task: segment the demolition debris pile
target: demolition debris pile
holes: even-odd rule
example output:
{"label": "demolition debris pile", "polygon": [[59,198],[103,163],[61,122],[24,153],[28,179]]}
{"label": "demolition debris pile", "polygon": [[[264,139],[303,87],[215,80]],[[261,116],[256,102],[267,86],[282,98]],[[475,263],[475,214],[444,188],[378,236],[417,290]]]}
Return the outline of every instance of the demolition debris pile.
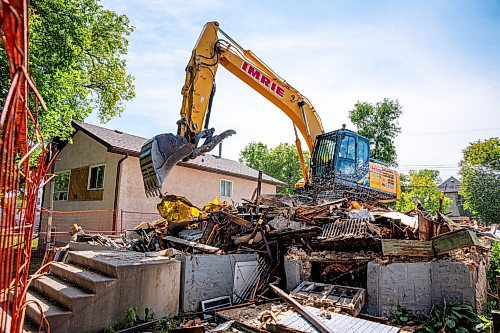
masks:
{"label": "demolition debris pile", "polygon": [[[325,332],[314,318],[321,317],[333,325],[337,319],[353,326],[372,324],[356,317],[370,306],[370,278],[368,273],[370,265],[388,265],[394,263],[425,265],[432,262],[439,266],[443,262],[462,263],[467,267],[485,268],[490,239],[496,239],[495,230],[490,230],[475,222],[454,222],[443,214],[430,215],[419,202],[417,210],[403,213],[390,209],[387,205],[362,203],[345,198],[326,201],[313,201],[303,196],[273,195],[254,198],[237,207],[215,199],[200,210],[184,197],[165,194],[157,207],[163,219],[141,223],[132,230],[127,230],[122,239],[111,240],[104,236],[88,235],[77,229],[74,239],[95,244],[171,257],[196,255],[215,256],[250,255],[255,256],[253,268],[242,275],[243,284],[234,287],[232,296],[227,294],[218,297],[198,300],[203,311],[215,311],[228,323],[270,330],[295,329],[290,318],[302,318],[305,326]],[[480,309],[481,297],[480,288],[472,286],[478,291],[472,300],[476,309]],[[381,330],[393,330],[388,326],[377,324]],[[276,302],[276,294],[287,304]],[[291,292],[286,295],[277,285]],[[201,279],[214,277],[197,275]],[[197,285],[204,285],[204,281],[197,281]],[[387,315],[381,310],[377,316]],[[187,301],[189,290],[184,292]]]}

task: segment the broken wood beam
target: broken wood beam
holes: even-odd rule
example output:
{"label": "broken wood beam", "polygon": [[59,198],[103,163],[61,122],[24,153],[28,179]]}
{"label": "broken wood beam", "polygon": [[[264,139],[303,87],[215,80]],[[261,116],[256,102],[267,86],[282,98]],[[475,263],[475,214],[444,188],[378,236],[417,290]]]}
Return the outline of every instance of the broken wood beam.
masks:
{"label": "broken wood beam", "polygon": [[398,256],[421,257],[433,257],[433,251],[432,244],[430,241],[408,240],[382,239],[382,251],[383,255],[388,256]]}
{"label": "broken wood beam", "polygon": [[202,252],[214,254],[221,254],[222,250],[216,247],[211,246],[187,240],[172,236],[164,236],[163,240],[175,243],[181,245],[193,248]]}
{"label": "broken wood beam", "polygon": [[313,326],[322,333],[334,333],[333,331],[322,322],[321,322],[319,318],[310,312],[294,299],[279,288],[272,284],[269,284],[269,286],[273,292],[274,292],[282,299],[293,307],[295,311],[296,311],[302,316]]}
{"label": "broken wood beam", "polygon": [[452,250],[472,246],[476,246],[484,248],[485,246],[477,236],[476,232],[466,229],[460,229],[455,231],[447,232],[435,237],[432,241],[434,252],[438,255],[446,253]]}

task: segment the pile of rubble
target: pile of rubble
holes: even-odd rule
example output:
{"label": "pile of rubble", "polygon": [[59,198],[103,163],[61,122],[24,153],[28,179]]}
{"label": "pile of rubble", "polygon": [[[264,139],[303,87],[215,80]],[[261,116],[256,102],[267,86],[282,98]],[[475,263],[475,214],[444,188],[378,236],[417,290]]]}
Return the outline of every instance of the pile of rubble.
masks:
{"label": "pile of rubble", "polygon": [[[421,204],[417,203],[418,210],[407,212],[394,211],[384,204],[361,203],[344,198],[332,201],[310,202],[307,198],[284,195],[262,196],[244,202],[242,206],[236,207],[226,202],[212,201],[200,210],[185,198],[173,195],[164,195],[158,207],[162,220],[142,223],[132,230],[127,230],[121,242],[101,236],[79,235],[77,240],[85,240],[141,252],[152,252],[168,256],[205,254],[210,255],[257,254],[258,258],[254,271],[248,272],[236,298],[222,297],[205,301],[216,305],[202,307],[203,312],[221,308],[228,309],[236,304],[256,304],[262,301],[266,304],[279,293],[275,284],[290,291],[290,297],[299,305],[290,307],[281,303],[282,310],[270,309],[264,310],[246,324],[258,329],[279,329],[277,313],[286,313],[287,318],[298,310],[297,306],[310,312],[314,309],[356,317],[364,306],[367,298],[367,268],[370,262],[385,265],[398,262],[411,263],[427,262],[435,260],[456,260],[478,267],[486,262],[489,240],[497,238],[495,229],[488,229],[475,222],[456,223],[440,213],[434,216],[425,211]],[[237,320],[233,315],[227,315],[226,320]],[[351,325],[360,325],[358,321]]]}

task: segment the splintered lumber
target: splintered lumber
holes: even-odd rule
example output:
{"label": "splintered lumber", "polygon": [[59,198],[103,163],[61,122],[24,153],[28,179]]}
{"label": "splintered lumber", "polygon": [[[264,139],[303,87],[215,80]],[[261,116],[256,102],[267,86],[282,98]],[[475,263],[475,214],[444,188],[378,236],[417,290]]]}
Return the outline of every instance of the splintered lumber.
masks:
{"label": "splintered lumber", "polygon": [[199,243],[192,241],[190,241],[172,236],[166,236],[162,238],[166,241],[172,242],[180,245],[187,246],[205,253],[218,254],[222,253],[222,250],[216,247],[211,246],[204,244]]}
{"label": "splintered lumber", "polygon": [[432,241],[434,251],[437,255],[445,253],[450,251],[456,249],[472,246],[484,247],[484,244],[478,239],[477,234],[473,231],[466,229],[460,229],[458,230],[442,234],[434,238]]}
{"label": "splintered lumber", "polygon": [[253,226],[252,223],[249,222],[242,218],[232,214],[230,214],[226,212],[222,212],[224,216],[224,218],[233,223],[240,226],[248,229],[252,227]]}
{"label": "splintered lumber", "polygon": [[274,285],[269,284],[269,286],[273,292],[274,292],[282,299],[289,304],[312,325],[319,331],[323,333],[335,333],[322,322],[320,321],[318,317],[313,314],[305,308],[294,299],[279,288]]}
{"label": "splintered lumber", "polygon": [[430,241],[408,240],[382,239],[382,249],[383,255],[390,256],[399,256],[422,257],[433,257],[433,251],[432,244]]}

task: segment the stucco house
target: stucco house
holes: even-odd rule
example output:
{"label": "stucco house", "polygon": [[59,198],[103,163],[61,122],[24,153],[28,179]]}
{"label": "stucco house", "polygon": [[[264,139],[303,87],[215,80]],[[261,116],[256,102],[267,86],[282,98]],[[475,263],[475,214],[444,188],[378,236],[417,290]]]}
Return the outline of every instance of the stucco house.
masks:
{"label": "stucco house", "polygon": [[[159,202],[158,197],[146,198],[138,158],[141,146],[147,139],[137,136],[81,122],[72,122],[75,130],[71,143],[62,143],[55,167],[55,184],[53,194],[47,185],[43,200],[43,207],[48,208],[50,196],[53,196],[53,231],[67,233],[71,224],[75,223],[82,224],[86,230],[116,231],[132,228],[142,220],[151,220],[158,218],[156,206]],[[232,201],[237,205],[243,199],[250,199],[257,185],[258,171],[231,160],[207,154],[190,161],[178,163],[164,182],[162,191],[187,197],[191,202],[199,207],[219,196],[221,200]],[[267,175],[263,175],[262,194],[274,194],[284,183]],[[42,234],[46,229],[47,218],[42,218],[40,230]]]}
{"label": "stucco house", "polygon": [[470,217],[470,213],[463,208],[463,198],[459,193],[460,185],[460,181],[453,176],[450,177],[438,186],[438,189],[443,192],[445,196],[451,199],[450,207],[446,213],[451,218],[458,221]]}

